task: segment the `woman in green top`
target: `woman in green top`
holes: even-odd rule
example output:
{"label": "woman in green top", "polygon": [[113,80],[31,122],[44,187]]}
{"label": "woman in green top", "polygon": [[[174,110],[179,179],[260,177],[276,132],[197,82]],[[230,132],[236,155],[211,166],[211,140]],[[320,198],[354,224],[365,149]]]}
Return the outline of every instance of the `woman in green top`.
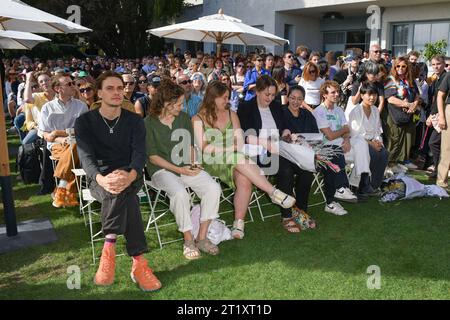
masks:
{"label": "woman in green top", "polygon": [[[207,173],[197,166],[193,166],[193,162],[191,156],[193,152],[193,142],[192,126],[188,115],[182,111],[183,107],[184,91],[181,87],[169,81],[163,81],[156,95],[153,97],[149,115],[145,120],[146,132],[146,151],[148,159],[147,168],[153,184],[167,194],[170,199],[170,209],[175,216],[179,231],[183,233],[184,237],[183,253],[186,259],[191,260],[200,258],[200,251],[214,255],[219,254],[219,249],[206,237],[209,225],[212,219],[218,218],[218,214],[221,191],[220,185]],[[190,213],[190,196],[186,189],[188,187],[193,190],[201,200],[200,230],[195,242],[192,232],[193,228]]]}
{"label": "woman in green top", "polygon": [[206,171],[231,187],[235,189],[234,201],[235,217],[232,233],[234,238],[240,239],[244,238],[244,221],[250,200],[253,186],[254,185],[269,195],[273,202],[286,208],[292,207],[295,202],[294,198],[277,189],[269,182],[256,163],[246,158],[242,152],[244,139],[238,116],[233,112],[229,110],[229,88],[224,84],[215,80],[208,85],[203,102],[197,115],[192,118],[195,136],[199,147],[203,152],[203,164]]}

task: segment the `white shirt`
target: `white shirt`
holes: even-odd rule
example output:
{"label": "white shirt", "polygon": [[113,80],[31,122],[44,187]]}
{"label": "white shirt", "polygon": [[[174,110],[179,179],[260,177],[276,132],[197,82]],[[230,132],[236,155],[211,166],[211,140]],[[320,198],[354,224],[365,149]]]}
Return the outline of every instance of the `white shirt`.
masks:
{"label": "white shirt", "polygon": [[319,77],[314,81],[306,81],[302,78],[299,83],[299,85],[303,87],[305,90],[305,102],[310,105],[314,105],[315,106],[320,104],[321,103],[320,94],[320,89],[321,85],[325,82],[325,80]]}
{"label": "white shirt", "polygon": [[[42,107],[41,112],[41,116],[39,124],[39,130],[45,132],[50,132],[54,130],[65,130],[69,128],[74,128],[75,120],[82,114],[88,111],[87,105],[83,102],[77,99],[72,98],[65,104],[60,100],[56,96],[56,98],[48,102]],[[50,150],[54,143],[48,142],[46,147]]]}
{"label": "white shirt", "polygon": [[351,132],[352,137],[360,136],[366,140],[375,140],[382,141],[381,135],[383,131],[382,130],[380,115],[377,107],[373,106],[371,108],[371,112],[369,118],[365,115],[362,104],[358,104],[351,112],[349,116],[349,124]]}
{"label": "white shirt", "polygon": [[[336,105],[332,109],[328,109],[324,104],[321,104],[314,110],[313,114],[316,119],[317,124],[319,129],[329,128],[334,132],[342,129],[347,123],[344,112],[342,108]],[[335,139],[331,141],[328,140],[324,134],[324,142],[328,145],[332,145],[341,146],[343,142],[343,138],[341,137]]]}
{"label": "white shirt", "polygon": [[261,117],[262,122],[262,126],[260,131],[259,138],[268,139],[266,138],[273,137],[279,137],[279,131],[278,131],[276,123],[273,117],[269,107],[263,108],[258,107]]}

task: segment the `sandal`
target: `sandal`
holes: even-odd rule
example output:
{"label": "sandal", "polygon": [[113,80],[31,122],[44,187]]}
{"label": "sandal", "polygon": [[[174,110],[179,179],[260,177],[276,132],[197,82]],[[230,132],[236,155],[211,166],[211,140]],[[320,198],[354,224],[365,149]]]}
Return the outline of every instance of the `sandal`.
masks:
{"label": "sandal", "polygon": [[244,220],[240,219],[239,220],[235,220],[233,223],[232,232],[231,234],[234,239],[240,239],[240,240],[244,238],[244,230],[245,224]]}
{"label": "sandal", "polygon": [[195,245],[194,239],[190,241],[185,241],[183,247],[183,253],[184,257],[188,260],[195,260],[200,258],[201,256],[201,254],[199,250]]}
{"label": "sandal", "polygon": [[282,225],[284,229],[290,233],[300,233],[302,229],[301,228],[301,227],[296,221],[294,217],[290,218],[283,218],[282,221]]}
{"label": "sandal", "polygon": [[207,238],[205,238],[205,239],[197,241],[197,248],[201,251],[207,253],[211,255],[215,255],[219,254],[219,248],[215,245]]}

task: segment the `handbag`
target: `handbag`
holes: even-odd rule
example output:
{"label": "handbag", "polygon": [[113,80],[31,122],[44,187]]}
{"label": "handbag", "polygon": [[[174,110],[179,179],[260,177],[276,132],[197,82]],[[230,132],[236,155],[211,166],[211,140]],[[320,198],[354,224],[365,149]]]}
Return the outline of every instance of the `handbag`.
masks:
{"label": "handbag", "polygon": [[403,111],[403,108],[400,108],[395,106],[391,104],[388,104],[388,109],[389,113],[395,125],[401,126],[406,125],[412,122],[412,114],[408,114],[407,112]]}

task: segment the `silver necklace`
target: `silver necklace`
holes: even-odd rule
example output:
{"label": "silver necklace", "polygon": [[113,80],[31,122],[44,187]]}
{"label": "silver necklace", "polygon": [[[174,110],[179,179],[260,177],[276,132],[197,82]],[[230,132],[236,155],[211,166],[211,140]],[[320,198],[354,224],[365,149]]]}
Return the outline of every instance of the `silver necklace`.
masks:
{"label": "silver necklace", "polygon": [[104,117],[101,115],[102,118],[104,122],[107,126],[109,129],[109,133],[112,134],[114,133],[114,128],[117,124],[120,119],[120,114],[118,117],[116,121],[112,127],[108,124]]}

